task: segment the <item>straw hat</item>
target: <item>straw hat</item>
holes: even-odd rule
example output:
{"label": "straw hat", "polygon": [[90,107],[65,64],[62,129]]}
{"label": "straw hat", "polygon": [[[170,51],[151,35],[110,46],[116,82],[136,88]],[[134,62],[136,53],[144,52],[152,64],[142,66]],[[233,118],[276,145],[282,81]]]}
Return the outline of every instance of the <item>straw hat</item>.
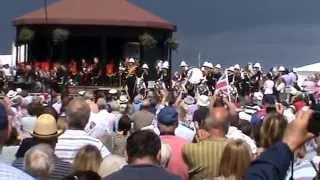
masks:
{"label": "straw hat", "polygon": [[54,117],[52,115],[48,114],[42,114],[37,120],[33,131],[32,132],[28,132],[34,137],[44,139],[48,139],[52,138],[57,137],[63,133],[63,130],[58,130],[56,121]]}

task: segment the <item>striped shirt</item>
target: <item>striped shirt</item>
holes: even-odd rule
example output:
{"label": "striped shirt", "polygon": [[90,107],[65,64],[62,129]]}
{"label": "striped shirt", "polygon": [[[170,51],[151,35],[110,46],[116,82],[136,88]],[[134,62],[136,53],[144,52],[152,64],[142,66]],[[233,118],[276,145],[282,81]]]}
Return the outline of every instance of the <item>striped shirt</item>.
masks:
{"label": "striped shirt", "polygon": [[188,165],[189,169],[190,180],[195,180],[204,179],[210,177],[214,177],[218,176],[219,166],[220,168],[220,162],[222,155],[222,154],[227,143],[227,139],[220,139],[218,140],[204,140],[198,143],[190,144],[185,145],[183,149],[183,154],[185,158]]}
{"label": "striped shirt", "polygon": [[6,164],[0,162],[0,180],[35,180],[31,176],[15,168]]}
{"label": "striped shirt", "polygon": [[[50,180],[59,180],[72,173],[71,163],[65,162],[55,156],[54,157],[54,168],[52,172],[49,177]],[[19,158],[15,160],[12,165],[17,168],[23,171],[24,169],[24,160],[23,158]]]}
{"label": "striped shirt", "polygon": [[101,141],[95,138],[88,135],[85,131],[81,130],[67,130],[60,136],[59,136],[55,151],[56,156],[63,160],[64,161],[72,163],[79,149],[86,145],[92,145],[96,147],[100,150],[101,155],[103,159],[109,155],[111,154]]}

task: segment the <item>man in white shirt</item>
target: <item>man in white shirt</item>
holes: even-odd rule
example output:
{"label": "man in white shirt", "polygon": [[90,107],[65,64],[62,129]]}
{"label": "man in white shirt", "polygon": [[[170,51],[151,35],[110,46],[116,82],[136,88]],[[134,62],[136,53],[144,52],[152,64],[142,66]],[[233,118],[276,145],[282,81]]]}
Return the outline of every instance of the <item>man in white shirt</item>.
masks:
{"label": "man in white shirt", "polygon": [[88,122],[90,114],[90,108],[86,101],[76,99],[70,102],[66,110],[66,115],[67,125],[68,129],[60,136],[59,136],[55,151],[56,156],[60,158],[64,161],[72,163],[78,150],[82,147],[89,144],[97,147],[100,152],[103,159],[107,157],[107,156],[111,154],[107,148],[103,144],[100,140],[88,135],[84,130],[85,127]]}
{"label": "man in white shirt", "polygon": [[98,138],[105,135],[111,134],[116,131],[115,130],[116,116],[113,114],[108,112],[107,107],[107,103],[105,99],[101,98],[100,97],[97,101],[97,103],[99,111],[98,113],[91,113],[89,121],[87,125],[86,126],[85,130],[89,135],[93,137]]}

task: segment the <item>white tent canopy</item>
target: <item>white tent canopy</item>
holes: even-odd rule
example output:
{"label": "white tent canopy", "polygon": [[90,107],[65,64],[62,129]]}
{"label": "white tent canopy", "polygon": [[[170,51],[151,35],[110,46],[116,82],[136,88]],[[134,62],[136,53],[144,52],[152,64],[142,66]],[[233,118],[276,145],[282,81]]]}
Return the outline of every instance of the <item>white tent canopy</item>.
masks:
{"label": "white tent canopy", "polygon": [[320,73],[320,62],[318,63],[316,63],[312,64],[299,67],[298,68],[294,68],[294,69],[298,74],[302,74],[306,73],[304,74],[315,73]]}

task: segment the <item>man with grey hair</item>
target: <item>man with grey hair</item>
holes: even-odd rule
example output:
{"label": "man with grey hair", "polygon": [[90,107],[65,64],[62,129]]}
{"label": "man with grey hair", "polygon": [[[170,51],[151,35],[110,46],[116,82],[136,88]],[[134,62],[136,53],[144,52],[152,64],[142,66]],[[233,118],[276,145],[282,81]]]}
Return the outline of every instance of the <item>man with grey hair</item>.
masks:
{"label": "man with grey hair", "polygon": [[102,158],[106,157],[110,154],[109,150],[105,147],[101,141],[87,134],[84,130],[85,127],[88,122],[90,114],[90,108],[87,102],[83,100],[79,99],[75,99],[70,102],[67,107],[66,112],[67,130],[58,138],[58,142],[56,146],[55,154],[60,158],[65,161],[72,163],[78,150],[85,145],[89,144],[97,147],[100,151]]}
{"label": "man with grey hair", "polygon": [[[2,162],[0,162],[0,180],[8,180],[6,179],[15,180],[22,180],[20,179],[27,180],[33,180],[33,178],[27,174],[17,169]],[[0,105],[0,153],[2,149],[2,148],[6,141],[8,137],[8,134],[10,134],[11,125],[8,119],[7,113],[5,107],[1,102]]]}
{"label": "man with grey hair", "polygon": [[209,133],[209,137],[197,143],[191,144],[186,144],[183,149],[183,154],[185,158],[189,168],[190,172],[190,180],[197,179],[204,179],[208,177],[214,177],[218,176],[218,171],[220,164],[220,160],[225,147],[227,143],[227,139],[226,136],[230,122],[230,112],[224,106],[218,106],[220,107],[215,107],[211,109],[210,117],[205,120],[205,125]]}
{"label": "man with grey hair", "polygon": [[26,152],[24,159],[24,170],[34,177],[41,180],[44,179],[49,179],[51,173],[53,172],[55,164],[54,161],[54,152],[52,148],[47,144],[40,144],[33,147]]}
{"label": "man with grey hair", "polygon": [[114,132],[115,132],[115,125],[116,119],[115,115],[109,112],[108,111],[109,106],[104,98],[99,98],[96,103],[98,107],[99,111],[98,112],[95,116],[95,118],[90,118],[88,123],[86,126],[85,130],[89,135],[93,137],[98,138],[102,136],[110,134]]}

